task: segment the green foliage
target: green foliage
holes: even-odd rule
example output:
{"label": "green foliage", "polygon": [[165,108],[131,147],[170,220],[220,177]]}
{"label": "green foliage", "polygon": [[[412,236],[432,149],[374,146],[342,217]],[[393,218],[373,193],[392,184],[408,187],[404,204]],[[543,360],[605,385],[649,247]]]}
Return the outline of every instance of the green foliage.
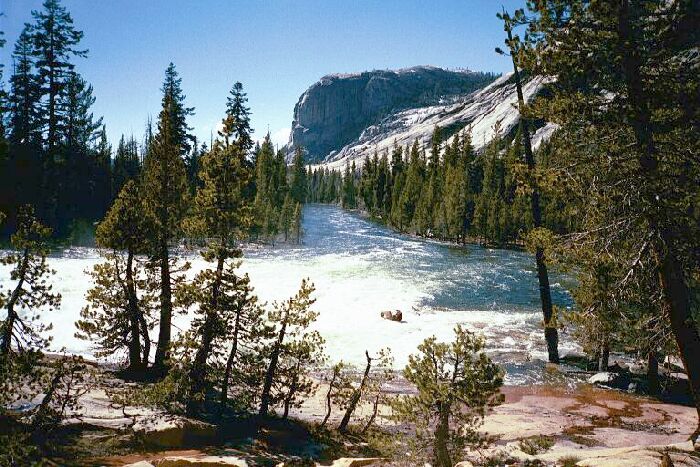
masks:
{"label": "green foliage", "polygon": [[106,261],[94,265],[92,271],[87,272],[93,284],[86,294],[87,305],[80,312],[80,319],[75,323],[77,330],[75,337],[92,342],[96,357],[113,357],[135,345],[136,349],[135,353],[128,356],[129,367],[135,368],[147,364],[150,351],[150,343],[149,332],[154,326],[153,316],[155,309],[155,295],[148,288],[148,277],[140,260],[131,259],[131,265],[127,254],[116,251],[109,253],[101,253]]}
{"label": "green foliage", "polygon": [[353,392],[353,377],[354,373],[351,367],[344,362],[340,361],[332,366],[323,376],[323,381],[328,383],[328,387],[325,393],[326,403],[326,413],[319,427],[324,427],[330,418],[333,408],[337,407],[341,409],[347,408],[347,404]]}
{"label": "green foliage", "polygon": [[479,447],[485,443],[486,437],[477,431],[489,407],[502,403],[504,397],[498,392],[503,382],[503,371],[483,353],[484,340],[458,325],[455,329],[455,340],[451,343],[440,343],[433,337],[426,339],[418,348],[419,353],[411,355],[403,373],[405,378],[417,388],[417,394],[398,397],[392,404],[395,420],[415,425],[415,445],[410,455],[415,463],[429,459],[435,466],[453,466],[452,459],[458,459],[465,446]]}
{"label": "green foliage", "polygon": [[[308,279],[304,279],[296,295],[282,302],[275,302],[268,315],[268,320],[274,328],[275,338],[268,351],[269,357],[260,399],[260,415],[267,415],[271,407],[286,401],[285,413],[295,400],[295,394],[303,384],[307,393],[311,388],[307,375],[313,365],[317,365],[325,359],[322,353],[324,341],[317,332],[307,330],[319,314],[310,308],[316,300],[310,297],[315,289]],[[296,375],[288,373],[296,370]],[[294,383],[297,388],[290,387]]]}
{"label": "green foliage", "polygon": [[153,218],[154,226],[154,235],[157,244],[156,248],[161,248],[181,235],[181,223],[187,208],[187,186],[184,161],[180,156],[180,147],[170,121],[170,105],[171,97],[167,94],[164,98],[164,107],[160,114],[158,129],[144,164],[142,196],[144,200],[146,212]]}
{"label": "green foliage", "polygon": [[285,154],[281,150],[275,155],[269,133],[261,145],[255,152],[255,194],[254,209],[256,221],[251,233],[261,239],[274,242],[280,235],[285,242],[293,241],[297,243],[301,241],[301,204],[306,202],[310,195],[309,177],[306,171],[302,148],[296,148],[292,166],[288,169],[285,160]]}
{"label": "green foliage", "polygon": [[327,359],[324,353],[324,340],[317,331],[311,331],[294,337],[286,342],[278,366],[274,391],[276,395],[275,399],[279,399],[283,406],[282,418],[287,418],[291,408],[299,408],[305,400],[312,396],[319,386],[310,375],[310,371],[320,369]]}
{"label": "green foliage", "polygon": [[250,108],[246,106],[248,100],[245,92],[243,92],[243,85],[239,82],[235,82],[227,99],[226,116],[223,120],[223,129],[219,132],[219,136],[223,137],[226,146],[232,144],[237,147],[239,151],[245,155],[252,149],[253,145],[252,135],[253,131],[250,125]]}
{"label": "green foliage", "polygon": [[289,194],[294,202],[301,203],[306,202],[307,196],[307,183],[305,163],[304,161],[303,152],[301,148],[297,146],[292,163],[290,189]]}
{"label": "green foliage", "polygon": [[172,63],[166,71],[166,77],[163,87],[163,101],[158,123],[158,131],[151,143],[144,164],[141,193],[143,197],[145,211],[153,223],[150,246],[151,267],[160,274],[151,276],[160,289],[160,311],[159,334],[155,358],[155,367],[161,372],[168,357],[169,346],[171,341],[171,322],[173,310],[172,291],[175,280],[171,270],[175,262],[170,253],[171,244],[182,237],[183,219],[188,208],[188,189],[185,164],[182,157],[189,148],[185,118],[192,112],[183,106],[184,96],[180,88],[180,81]]}
{"label": "green foliage", "polygon": [[[41,310],[50,311],[60,306],[61,296],[52,292],[52,285],[48,283],[48,277],[56,272],[47,265],[46,256],[49,250],[47,240],[52,231],[40,223],[35,216],[33,208],[25,205],[18,214],[17,229],[10,239],[13,251],[0,258],[0,264],[11,267],[10,278],[14,285],[12,288],[0,292],[0,305],[6,310],[7,314],[0,324],[0,354],[5,357],[14,352],[20,353],[47,348],[51,338],[42,335],[52,327],[39,322]],[[21,316],[18,309],[25,310]]]}
{"label": "green foliage", "polygon": [[86,298],[88,303],[81,312],[81,319],[76,322],[77,332],[76,337],[94,342],[97,346],[96,356],[107,356],[128,349],[129,369],[143,369],[147,366],[150,352],[150,341],[149,332],[154,325],[152,317],[155,306],[155,298],[152,273],[148,274],[139,255],[148,252],[150,248],[149,237],[153,222],[144,209],[139,186],[131,179],[125,185],[104,219],[98,226],[96,232],[96,243],[107,251],[102,252],[105,262],[94,266],[89,273],[95,285],[88,291]]}
{"label": "green foliage", "polygon": [[696,326],[690,326],[694,306],[691,282],[700,265],[697,205],[700,168],[696,155],[700,146],[697,129],[698,107],[686,105],[700,99],[695,60],[690,58],[699,38],[696,29],[685,27],[697,19],[697,9],[688,2],[588,2],[553,0],[528,3],[528,15],[521,11],[514,16],[515,23],[527,25],[527,33],[517,60],[532,73],[557,77],[546,98],[531,110],[538,116],[561,125],[549,157],[555,177],[566,182],[558,187],[567,191],[578,208],[580,228],[562,241],[563,256],[580,271],[581,286],[576,292],[577,307],[571,320],[580,328],[579,336],[588,350],[625,347],[653,359],[657,352],[668,352],[671,334],[681,355],[700,412],[700,365],[695,357],[700,351],[700,335]]}
{"label": "green foliage", "polygon": [[356,168],[353,161],[352,166],[346,166],[343,178],[342,191],[342,206],[347,209],[355,209],[357,206],[355,179],[356,175]]}
{"label": "green foliage", "polygon": [[[248,165],[243,152],[235,145],[225,145],[216,140],[211,151],[203,155],[199,175],[202,185],[197,191],[193,204],[193,214],[185,222],[191,238],[206,238],[213,255],[219,254],[216,249],[235,249],[237,242],[245,238],[253,222],[251,201],[247,194],[247,190],[252,178],[251,169]],[[224,255],[233,254],[221,250]]]}
{"label": "green foliage", "polygon": [[532,456],[540,454],[545,452],[551,448],[555,443],[555,438],[540,435],[536,436],[520,440],[518,444],[520,450],[527,454]]}
{"label": "green foliage", "polygon": [[566,456],[558,459],[558,463],[563,467],[576,467],[578,463],[582,460],[581,459],[575,456]]}
{"label": "green foliage", "polygon": [[[252,222],[252,201],[246,192],[252,180],[252,171],[245,157],[245,138],[232,127],[225,131],[227,136],[237,135],[234,143],[216,141],[211,151],[202,157],[200,175],[202,183],[196,194],[192,214],[187,222],[190,232],[200,238],[206,239],[206,249],[201,253],[204,259],[216,266],[199,272],[192,282],[178,290],[180,299],[186,307],[195,307],[196,318],[192,321],[190,331],[195,351],[189,374],[190,386],[187,405],[188,414],[197,414],[209,388],[223,380],[222,392],[226,393],[233,366],[227,363],[224,370],[223,362],[227,360],[228,342],[234,341],[228,359],[235,360],[238,346],[241,342],[249,348],[255,348],[257,339],[263,336],[266,328],[262,322],[262,312],[256,304],[257,298],[253,296],[248,277],[236,274],[242,254],[236,243],[249,231]],[[233,125],[237,121],[228,114],[228,124]]]}
{"label": "green foliage", "polygon": [[[432,140],[429,162],[417,141],[409,148],[394,147],[390,161],[387,154],[365,158],[358,174],[352,166],[346,166],[343,175],[338,172],[319,169],[309,177],[310,199],[315,202],[338,203],[349,209],[359,208],[400,231],[446,240],[462,242],[479,240],[487,244],[503,246],[523,241],[525,236],[533,227],[530,196],[535,178],[538,184],[553,183],[546,168],[547,159],[543,159],[542,175],[532,176],[537,171],[528,169],[524,160],[520,129],[513,138],[500,135],[500,128],[495,126],[496,137],[478,156],[473,150],[468,128],[453,135],[451,141],[443,141],[441,128],[436,128]],[[541,198],[544,209],[544,227],[558,233],[570,232],[577,224],[565,196],[556,190],[551,190]]]}
{"label": "green foliage", "polygon": [[95,239],[98,246],[105,249],[130,251],[134,254],[146,253],[148,249],[149,234],[152,228],[153,220],[146,211],[143,205],[142,189],[134,180],[129,180],[124,185],[105,217],[98,225]]}
{"label": "green foliage", "polygon": [[9,429],[0,435],[0,465],[13,466],[22,466],[39,467],[45,462],[37,445],[32,442],[31,437],[31,433],[27,432],[22,426],[10,427],[10,423],[4,422],[7,423]]}

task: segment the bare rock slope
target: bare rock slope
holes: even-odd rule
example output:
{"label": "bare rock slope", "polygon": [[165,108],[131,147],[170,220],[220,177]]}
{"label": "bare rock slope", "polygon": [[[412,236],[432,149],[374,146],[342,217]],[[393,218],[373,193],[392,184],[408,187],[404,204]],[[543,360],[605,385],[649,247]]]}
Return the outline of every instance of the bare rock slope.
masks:
{"label": "bare rock slope", "polygon": [[289,146],[290,150],[300,145],[307,151],[308,161],[319,162],[323,161],[343,147],[356,141],[368,128],[378,124],[397,111],[418,108],[455,101],[487,85],[495,79],[496,75],[463,70],[455,71],[427,66],[419,66],[395,71],[387,70],[378,70],[352,74],[338,74],[325,76],[303,93],[295,107]]}
{"label": "bare rock slope", "polygon": [[[517,97],[514,83],[510,74],[491,81],[483,78],[492,76],[470,72],[458,72],[471,79],[471,86],[467,85],[468,80],[462,81],[463,92],[458,81],[451,86],[443,85],[433,96],[442,96],[432,100],[416,98],[416,83],[412,92],[404,92],[403,88],[408,76],[414,75],[414,79],[423,80],[423,84],[442,75],[437,72],[456,73],[432,68],[419,67],[396,72],[325,77],[304,93],[295,108],[293,128],[288,147],[290,151],[297,145],[304,147],[309,162],[322,164],[331,168],[342,168],[354,161],[359,165],[363,159],[377,152],[390,151],[394,143],[405,147],[417,139],[420,143],[428,145],[435,126],[440,126],[447,137],[470,127],[474,148],[479,150],[492,140],[497,129],[502,135],[509,132],[518,124]],[[537,77],[527,81],[524,87],[525,98],[529,100],[538,94],[546,83],[545,79]],[[533,142],[535,148],[556,129],[549,123],[536,131]],[[392,97],[401,96],[401,105],[392,102]],[[396,76],[392,79],[386,77],[391,73]]]}

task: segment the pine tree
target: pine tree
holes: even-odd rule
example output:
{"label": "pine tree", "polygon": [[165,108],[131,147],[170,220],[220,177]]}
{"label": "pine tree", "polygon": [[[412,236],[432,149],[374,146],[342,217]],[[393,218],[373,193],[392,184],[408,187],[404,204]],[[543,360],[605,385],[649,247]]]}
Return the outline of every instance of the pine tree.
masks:
{"label": "pine tree", "polygon": [[318,386],[310,374],[311,370],[321,368],[326,360],[323,348],[325,341],[317,331],[305,333],[286,343],[280,359],[276,373],[276,382],[275,393],[272,398],[281,402],[283,406],[282,418],[287,419],[291,408],[299,408],[308,397],[313,395]]}
{"label": "pine tree", "polygon": [[291,173],[290,194],[292,201],[305,204],[307,196],[307,185],[306,172],[302,148],[296,147],[292,164]]}
{"label": "pine tree", "polygon": [[[46,259],[49,250],[47,240],[51,233],[50,229],[42,225],[37,219],[31,206],[23,206],[18,213],[16,231],[10,239],[14,251],[0,258],[0,264],[11,267],[10,279],[14,282],[14,287],[0,293],[0,304],[6,311],[6,315],[0,324],[0,357],[6,359],[13,353],[35,352],[47,348],[50,339],[41,335],[51,327],[37,322],[40,310],[50,311],[59,307],[61,296],[52,292],[52,286],[47,282],[49,276],[55,273],[47,264]],[[24,311],[20,316],[19,309]]]}
{"label": "pine tree", "polygon": [[250,109],[247,105],[247,97],[240,82],[236,82],[233,86],[227,99],[226,116],[223,121],[223,129],[218,133],[224,140],[226,145],[231,144],[237,145],[247,157],[249,151],[253,148],[254,144],[252,138],[253,131],[250,125]]}
{"label": "pine tree", "polygon": [[41,91],[38,79],[34,72],[34,67],[31,31],[31,27],[26,25],[17,40],[12,57],[14,62],[14,71],[10,79],[11,88],[10,95],[10,140],[13,146],[39,141],[41,124],[41,114],[40,107]]}
{"label": "pine tree", "polygon": [[[375,401],[378,405],[378,399],[384,379],[388,379],[387,373],[391,372],[391,367],[393,363],[389,347],[381,350],[376,356],[370,356],[369,352],[365,350],[366,365],[363,373],[352,389],[346,393],[346,398],[342,404],[345,409],[345,413],[338,426],[338,431],[345,433],[354,414],[358,406],[363,401],[371,400],[375,397]],[[366,426],[369,427],[376,416],[376,412],[374,412]],[[377,379],[377,366],[382,377]],[[374,366],[374,372],[371,371]],[[376,405],[373,403],[375,410]]]}
{"label": "pine tree", "polygon": [[341,360],[330,369],[330,375],[323,378],[328,381],[328,388],[326,392],[326,413],[319,427],[323,429],[330,418],[333,406],[343,407],[349,399],[353,391],[352,380],[348,365]]}
{"label": "pine tree", "polygon": [[185,162],[187,175],[188,185],[190,189],[190,194],[195,195],[197,188],[201,187],[201,182],[198,178],[200,167],[200,160],[203,154],[207,152],[206,144],[202,143],[201,148],[198,144],[196,137],[193,137],[192,150],[186,155]]}
{"label": "pine tree", "polygon": [[35,73],[32,52],[31,26],[25,26],[16,43],[13,54],[14,71],[10,79],[9,114],[9,153],[5,168],[0,176],[4,178],[3,185],[7,191],[3,193],[3,199],[7,201],[6,209],[9,214],[22,204],[40,205],[41,190],[37,190],[37,180],[42,180],[41,115],[41,92],[38,78]]}
{"label": "pine tree", "polygon": [[203,256],[206,261],[215,263],[215,268],[206,269],[198,274],[189,289],[189,303],[195,304],[198,315],[191,326],[196,341],[196,351],[189,374],[190,390],[187,411],[191,416],[198,412],[206,385],[207,363],[210,358],[223,355],[223,345],[230,336],[230,322],[236,319],[236,309],[246,307],[239,299],[247,294],[247,279],[242,281],[236,272],[242,253],[237,244],[247,233],[252,223],[252,206],[245,192],[252,175],[241,147],[216,141],[212,150],[203,156],[200,175],[203,185],[197,192],[194,202],[194,212],[188,223],[191,233],[208,241]]}
{"label": "pine tree", "polygon": [[98,131],[102,124],[102,118],[95,120],[90,108],[95,102],[92,92],[92,87],[73,71],[66,83],[64,96],[60,100],[60,107],[63,113],[62,144],[54,151],[61,156],[55,158],[55,174],[58,178],[56,198],[56,221],[59,228],[73,227],[78,219],[97,219],[105,213],[95,203],[100,199],[94,196],[94,185],[97,181],[96,176],[97,155],[94,149],[94,142],[99,135]]}
{"label": "pine tree", "polygon": [[[158,131],[162,133],[165,131],[168,135],[170,144],[176,147],[179,155],[183,158],[192,150],[192,145],[194,141],[194,137],[189,133],[192,129],[187,125],[187,117],[194,115],[194,107],[185,107],[185,101],[186,97],[183,92],[181,87],[182,81],[177,72],[174,64],[171,62],[166,69],[164,82],[161,90],[163,94],[162,105],[162,111],[168,112],[167,119],[160,118]],[[167,123],[167,130],[161,127]]]}
{"label": "pine tree", "polygon": [[293,214],[292,221],[292,230],[296,244],[301,244],[302,228],[302,223],[303,209],[301,203],[296,203]]}
{"label": "pine tree", "polygon": [[346,165],[343,178],[342,199],[342,206],[347,209],[355,209],[357,206],[355,179],[355,171],[356,169],[353,161],[352,165]]}
{"label": "pine tree", "polygon": [[389,216],[390,225],[394,226],[400,231],[404,230],[400,208],[400,199],[403,192],[405,175],[404,174],[404,170],[403,151],[401,147],[395,144],[392,152],[391,171],[392,188],[391,195],[391,208]]}
{"label": "pine tree", "polygon": [[[6,120],[6,115],[8,111],[8,101],[3,78],[4,65],[0,63],[0,185],[6,188],[9,184],[6,178],[9,171],[9,165],[7,135],[5,124]],[[7,194],[4,189],[0,189],[0,212],[3,212],[5,201],[7,198]],[[0,30],[0,50],[5,46],[4,31]],[[0,221],[0,226],[4,221],[4,217]]]}
{"label": "pine tree", "polygon": [[421,156],[419,149],[418,142],[416,139],[410,151],[409,161],[403,188],[401,194],[397,208],[399,215],[399,230],[404,229],[414,224],[414,217],[424,183],[425,175],[425,161]]}
{"label": "pine tree", "polygon": [[477,447],[484,445],[485,437],[477,429],[483,422],[487,409],[502,402],[503,398],[499,391],[503,381],[503,371],[484,354],[484,340],[459,326],[455,330],[455,340],[451,343],[440,343],[433,337],[426,339],[418,348],[419,353],[410,355],[408,363],[403,372],[405,378],[417,388],[417,395],[402,396],[392,403],[394,418],[401,422],[414,424],[418,451],[412,452],[413,464],[420,464],[426,456],[432,464],[439,467],[452,467],[466,446]]}
{"label": "pine tree", "polygon": [[[514,19],[519,24],[529,22],[528,47],[521,56],[529,71],[558,78],[552,86],[552,99],[542,110],[543,116],[562,125],[562,145],[556,155],[559,167],[577,163],[567,174],[568,184],[577,186],[585,196],[582,213],[584,229],[567,244],[570,249],[594,248],[614,252],[619,261],[627,264],[626,280],[615,287],[615,294],[638,295],[637,283],[653,279],[657,283],[665,313],[661,318],[670,325],[686,370],[700,418],[700,362],[695,356],[700,354],[700,332],[693,321],[691,285],[699,264],[697,240],[700,236],[692,200],[697,200],[698,163],[690,156],[698,147],[698,107],[687,104],[698,100],[697,78],[692,70],[694,61],[686,58],[698,41],[697,12],[694,2],[642,2],[626,0],[618,2],[576,2],[562,1],[531,4],[534,19],[527,18],[523,12],[516,12]],[[700,436],[700,422],[693,438]],[[585,54],[571,52],[585,50]]]}
{"label": "pine tree", "polygon": [[453,141],[453,145],[450,151],[451,158],[446,162],[445,191],[443,198],[445,200],[443,205],[445,222],[445,234],[447,238],[455,239],[463,241],[469,225],[467,207],[469,192],[467,159],[463,156],[460,145],[459,134],[456,134]]}
{"label": "pine tree", "polygon": [[132,136],[127,142],[122,134],[115,153],[113,165],[112,188],[112,197],[115,198],[121,191],[124,185],[130,180],[136,180],[139,176],[141,172],[141,165],[138,152],[138,145]]}
{"label": "pine tree", "polygon": [[41,88],[41,95],[46,97],[45,108],[42,119],[43,126],[47,133],[46,144],[50,153],[60,142],[66,124],[64,107],[61,101],[66,98],[70,81],[73,75],[73,70],[75,66],[71,61],[74,57],[87,57],[87,50],[77,48],[83,36],[83,32],[74,28],[72,17],[61,4],[59,0],[44,0],[42,11],[32,11],[32,16],[35,22],[31,29],[31,41],[34,48],[32,53],[36,59],[35,63]]}
{"label": "pine tree", "polygon": [[[269,320],[274,325],[276,335],[269,352],[269,361],[261,393],[259,414],[266,417],[271,407],[281,400],[278,392],[272,390],[279,382],[280,362],[289,354],[290,348],[289,339],[303,338],[309,325],[315,320],[318,314],[310,309],[315,300],[310,297],[314,290],[314,286],[306,279],[301,282],[301,287],[295,296],[283,302],[274,304],[274,310],[270,311]],[[323,342],[314,337],[313,341],[320,345]]]}
{"label": "pine tree", "polygon": [[93,183],[91,189],[91,196],[94,197],[93,206],[93,211],[88,214],[92,218],[99,218],[103,213],[107,212],[112,201],[112,194],[113,190],[112,183],[112,146],[108,142],[105,125],[103,125],[99,133],[99,140],[95,149],[95,158],[92,176]]}
{"label": "pine tree", "polygon": [[179,79],[172,80],[174,70],[170,67],[166,76],[165,94],[163,100],[163,108],[159,117],[158,132],[154,138],[144,164],[143,193],[146,211],[154,218],[154,229],[151,255],[160,274],[160,311],[159,334],[154,364],[156,371],[163,372],[167,360],[171,338],[171,320],[173,311],[171,266],[173,261],[170,254],[171,243],[181,237],[181,222],[187,209],[187,184],[185,163],[181,157],[183,150],[180,144],[185,137],[184,130],[186,126],[183,121],[174,123],[170,120],[173,113],[183,118],[185,114],[176,109],[181,109],[180,90],[172,88],[171,83],[179,84]]}
{"label": "pine tree", "polygon": [[91,274],[94,284],[87,294],[87,305],[81,312],[81,320],[75,323],[78,330],[77,337],[93,342],[97,347],[96,356],[109,356],[124,349],[128,351],[128,371],[134,374],[145,370],[149,362],[151,317],[154,306],[154,298],[151,291],[147,289],[148,282],[142,265],[136,256],[148,252],[150,223],[144,211],[139,186],[132,180],[127,182],[107,214],[97,227],[96,236],[96,245],[108,250],[104,255],[106,262],[95,265]]}
{"label": "pine tree", "polygon": [[287,242],[289,237],[292,226],[294,211],[294,207],[291,196],[288,194],[281,209],[279,218],[278,229],[284,236],[284,241]]}

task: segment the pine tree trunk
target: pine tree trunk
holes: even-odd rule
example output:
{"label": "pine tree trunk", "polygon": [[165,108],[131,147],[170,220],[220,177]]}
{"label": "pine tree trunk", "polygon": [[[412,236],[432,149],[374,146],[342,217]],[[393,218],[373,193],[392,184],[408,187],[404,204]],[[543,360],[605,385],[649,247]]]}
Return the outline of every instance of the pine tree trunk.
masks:
{"label": "pine tree trunk", "polygon": [[262,416],[267,416],[269,412],[269,408],[271,396],[271,391],[283,342],[286,330],[289,311],[287,310],[283,319],[281,329],[271,355],[270,362],[265,376],[263,390],[261,396],[261,403],[259,413]]}
{"label": "pine tree trunk", "polygon": [[367,351],[365,353],[367,361],[367,364],[359,386],[353,394],[347,408],[342,420],[338,427],[338,431],[343,432],[347,431],[347,427],[361,397],[368,378],[371,367],[371,359]]}
{"label": "pine tree trunk", "polygon": [[[553,310],[548,272],[544,256],[544,250],[540,246],[536,250],[536,261],[540,295],[544,321],[545,335],[548,351],[549,362],[559,364],[558,341],[558,331],[553,320]],[[513,60],[514,75],[520,112],[521,132],[526,164],[530,173],[534,173],[535,167],[535,162],[532,149],[528,122],[524,114],[525,104],[520,74],[514,57]],[[538,228],[542,225],[539,189],[535,184],[532,188],[531,199],[531,207],[534,228]],[[509,27],[507,31],[509,41],[512,41],[512,34]]]}
{"label": "pine tree trunk", "polygon": [[221,390],[219,413],[221,415],[226,407],[228,399],[228,389],[232,371],[236,356],[239,338],[240,328],[241,310],[239,310],[236,317],[232,339],[232,346],[227,361],[224,375],[222,383]]}
{"label": "pine tree trunk", "polygon": [[[697,325],[692,317],[689,291],[679,261],[668,253],[662,256],[660,278],[666,302],[668,306],[671,325],[689,381],[696,409],[698,413],[698,425],[695,431],[690,437],[696,441],[700,435],[700,357],[700,336]],[[665,235],[661,234],[664,240]]]}
{"label": "pine tree trunk", "polygon": [[24,248],[23,253],[22,260],[18,276],[19,280],[9,299],[6,307],[7,311],[7,315],[2,330],[2,341],[0,341],[0,355],[7,356],[10,352],[11,348],[14,324],[18,316],[14,308],[20,297],[26,276],[27,271],[29,264],[29,248]]}
{"label": "pine tree trunk", "polygon": [[141,332],[140,328],[138,303],[137,301],[133,276],[133,262],[134,256],[132,248],[127,251],[126,276],[127,301],[130,329],[129,354],[129,370],[139,370],[144,366],[141,358],[141,347],[140,338]]}
{"label": "pine tree trunk", "polygon": [[163,233],[162,236],[159,255],[161,283],[161,290],[160,303],[161,307],[160,314],[159,333],[154,364],[155,371],[161,375],[167,372],[166,363],[169,357],[169,350],[171,339],[172,298],[170,274],[169,252],[166,238]]}
{"label": "pine tree trunk", "polygon": [[140,330],[143,341],[143,347],[142,364],[143,368],[147,368],[148,366],[150,354],[151,343],[148,326],[144,314],[140,312],[139,317]]}
{"label": "pine tree trunk", "polygon": [[647,377],[648,389],[649,393],[655,395],[659,394],[660,390],[659,377],[659,364],[658,355],[655,350],[651,350],[647,357]]}
{"label": "pine tree trunk", "polygon": [[190,392],[186,410],[188,416],[194,416],[199,413],[201,406],[200,396],[205,389],[206,363],[211,351],[214,335],[214,328],[217,316],[218,301],[222,278],[222,274],[225,260],[224,254],[220,253],[218,257],[215,280],[212,289],[212,294],[210,302],[211,307],[207,312],[204,324],[202,325],[201,336],[201,343],[195,355],[189,376],[190,382]]}
{"label": "pine tree trunk", "polygon": [[603,372],[608,371],[609,362],[610,350],[609,344],[606,338],[601,345],[600,352],[598,360],[598,371]]}
{"label": "pine tree trunk", "polygon": [[320,425],[321,428],[325,426],[331,414],[332,408],[332,392],[334,384],[338,376],[338,374],[334,371],[331,381],[330,381],[328,390],[326,396],[326,413],[323,420]]}
{"label": "pine tree trunk", "polygon": [[[53,64],[49,64],[49,92],[48,109],[49,113],[48,126],[48,141],[49,157],[54,158],[52,151],[56,144],[56,102],[57,92],[55,80],[55,72]],[[51,50],[51,55],[53,58],[53,47]]]}
{"label": "pine tree trunk", "polygon": [[434,452],[434,463],[435,467],[452,467],[452,464],[448,448],[449,430],[449,408],[446,402],[441,402],[439,405],[439,417],[435,433]]}
{"label": "pine tree trunk", "polygon": [[362,430],[362,434],[365,434],[367,432],[374,422],[378,413],[378,408],[380,396],[380,393],[377,393],[373,405],[373,411],[367,423],[363,429]]}

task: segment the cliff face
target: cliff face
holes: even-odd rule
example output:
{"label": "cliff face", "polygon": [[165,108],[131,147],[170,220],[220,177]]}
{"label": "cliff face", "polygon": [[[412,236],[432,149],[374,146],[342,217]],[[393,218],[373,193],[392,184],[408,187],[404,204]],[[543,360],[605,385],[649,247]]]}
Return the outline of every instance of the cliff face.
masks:
{"label": "cliff face", "polygon": [[[456,100],[436,105],[418,106],[390,113],[379,122],[364,129],[358,137],[324,159],[324,164],[330,168],[342,168],[354,160],[358,166],[364,158],[372,156],[375,151],[381,154],[391,151],[394,144],[404,147],[410,145],[417,139],[421,145],[429,146],[434,128],[438,125],[443,131],[443,135],[449,142],[451,136],[465,128],[469,128],[474,149],[479,151],[493,139],[497,130],[501,136],[512,132],[518,123],[520,117],[517,108],[517,94],[511,75],[505,75],[483,88],[473,93],[459,96]],[[546,83],[545,79],[537,77],[526,82],[523,87],[524,98],[529,101],[537,95]],[[541,142],[549,138],[556,128],[554,124],[548,123],[533,134],[533,148],[538,147]]]}
{"label": "cliff face", "polygon": [[303,93],[295,107],[289,146],[290,150],[298,145],[306,148],[308,161],[317,162],[332,159],[341,149],[359,138],[365,129],[380,122],[392,113],[406,109],[434,105],[453,100],[484,87],[495,79],[495,75],[465,71],[451,71],[433,67],[415,67],[396,71],[374,71],[348,75],[329,75],[322,78]]}

